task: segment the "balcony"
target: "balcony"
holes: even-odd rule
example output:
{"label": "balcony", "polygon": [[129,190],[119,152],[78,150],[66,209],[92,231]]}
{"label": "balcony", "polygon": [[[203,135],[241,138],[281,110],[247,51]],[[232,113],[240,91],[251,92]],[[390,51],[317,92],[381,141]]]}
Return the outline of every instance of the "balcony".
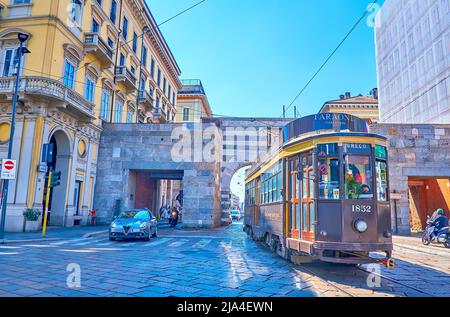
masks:
{"label": "balcony", "polygon": [[188,95],[196,94],[200,94],[205,95],[205,91],[204,89],[201,81],[196,79],[190,79],[188,80],[181,80],[182,86],[182,87],[178,92],[178,94],[190,94]]}
{"label": "balcony", "polygon": [[160,123],[166,122],[167,120],[167,115],[165,111],[161,108],[160,107],[153,109],[152,113],[153,117],[153,120],[157,121]]}
{"label": "balcony", "polygon": [[125,86],[128,91],[132,91],[136,90],[136,77],[124,66],[117,66],[115,73],[117,83],[118,82],[122,82]]}
{"label": "balcony", "polygon": [[145,106],[146,110],[150,110],[153,105],[153,99],[151,95],[146,91],[142,90],[141,89],[138,93],[138,104],[142,104]]}
{"label": "balcony", "polygon": [[103,67],[108,68],[114,65],[114,53],[112,49],[101,39],[98,33],[89,32],[84,34],[84,44],[86,52],[92,52],[96,58],[100,61]]}
{"label": "balcony", "polygon": [[[69,88],[59,81],[43,77],[33,77],[21,77],[19,85],[19,94],[22,99],[25,96],[35,96],[52,102],[52,106],[63,109],[71,113],[80,118],[81,121],[91,121],[95,119],[94,112],[95,105],[86,100],[82,95]],[[12,99],[15,78],[10,77],[2,77],[0,80],[0,95],[4,95]]]}

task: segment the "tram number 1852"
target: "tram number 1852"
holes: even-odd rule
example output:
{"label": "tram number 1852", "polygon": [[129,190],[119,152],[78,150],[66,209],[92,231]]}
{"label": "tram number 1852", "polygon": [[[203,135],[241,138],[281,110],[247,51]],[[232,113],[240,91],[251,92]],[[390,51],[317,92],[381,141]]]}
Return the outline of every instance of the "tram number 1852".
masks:
{"label": "tram number 1852", "polygon": [[352,212],[359,213],[371,213],[372,211],[372,206],[368,205],[352,205]]}

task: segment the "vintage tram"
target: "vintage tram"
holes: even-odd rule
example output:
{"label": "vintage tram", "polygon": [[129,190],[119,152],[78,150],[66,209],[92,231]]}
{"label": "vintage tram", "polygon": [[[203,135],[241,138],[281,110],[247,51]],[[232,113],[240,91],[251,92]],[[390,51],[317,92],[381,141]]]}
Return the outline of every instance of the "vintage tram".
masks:
{"label": "vintage tram", "polygon": [[[391,259],[392,241],[388,171],[387,144],[385,137],[368,132],[368,126],[364,120],[347,114],[329,114],[314,115],[297,119],[283,128],[283,142],[278,149],[247,172],[244,230],[254,239],[264,241],[278,254],[293,261],[316,260],[338,263],[355,264],[375,262],[393,263]],[[381,253],[381,257],[371,257],[371,252]]]}

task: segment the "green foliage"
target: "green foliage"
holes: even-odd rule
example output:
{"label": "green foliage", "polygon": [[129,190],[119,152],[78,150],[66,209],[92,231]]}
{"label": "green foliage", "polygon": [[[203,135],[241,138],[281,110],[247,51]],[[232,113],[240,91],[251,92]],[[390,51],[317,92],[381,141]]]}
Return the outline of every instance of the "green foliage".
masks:
{"label": "green foliage", "polygon": [[42,213],[38,210],[33,208],[28,208],[24,210],[23,214],[26,220],[29,221],[37,221],[39,218],[41,214]]}

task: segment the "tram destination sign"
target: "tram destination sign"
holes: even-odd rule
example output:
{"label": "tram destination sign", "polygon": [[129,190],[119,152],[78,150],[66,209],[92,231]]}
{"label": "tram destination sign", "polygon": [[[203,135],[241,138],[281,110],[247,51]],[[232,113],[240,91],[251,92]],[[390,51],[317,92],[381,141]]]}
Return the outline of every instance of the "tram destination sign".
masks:
{"label": "tram destination sign", "polygon": [[339,132],[344,131],[366,133],[368,132],[368,127],[366,121],[360,118],[348,114],[338,113],[321,113],[323,114],[310,115],[293,121],[284,127],[283,134],[284,142],[305,133],[324,130]]}

